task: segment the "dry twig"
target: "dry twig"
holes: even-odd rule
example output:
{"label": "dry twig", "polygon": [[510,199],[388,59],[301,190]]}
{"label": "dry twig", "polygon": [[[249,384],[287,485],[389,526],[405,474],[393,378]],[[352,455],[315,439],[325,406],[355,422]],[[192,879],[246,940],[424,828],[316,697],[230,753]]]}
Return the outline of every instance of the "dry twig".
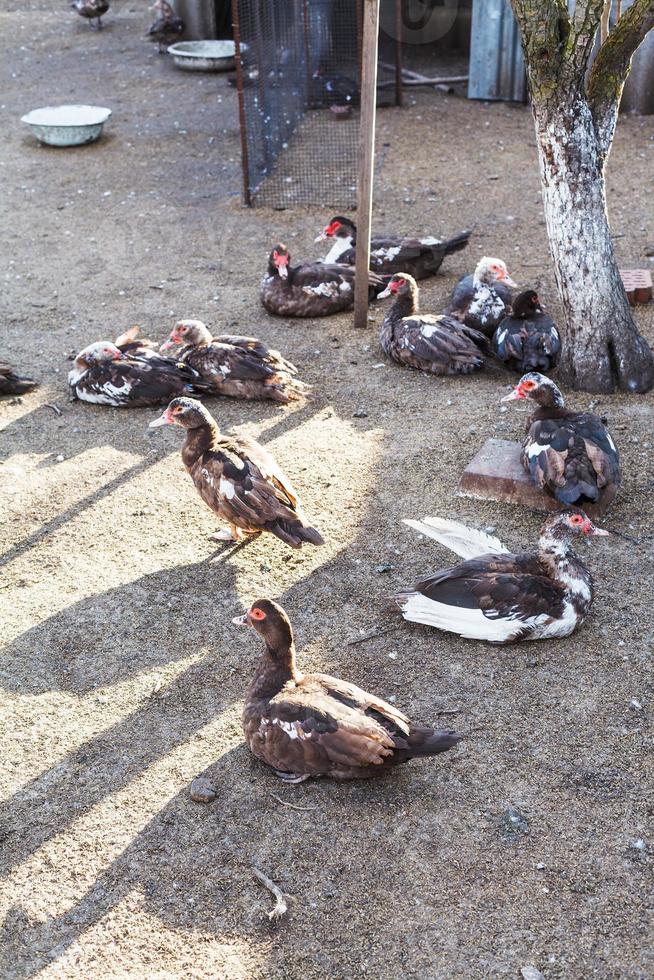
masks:
{"label": "dry twig", "polygon": [[271,879],[257,868],[252,868],[254,874],[265,888],[271,892],[275,898],[275,904],[272,910],[266,914],[271,921],[275,921],[283,917],[286,913],[288,909],[283,893]]}
{"label": "dry twig", "polygon": [[54,412],[57,416],[61,416],[62,414],[62,410],[55,404],[49,403],[45,403],[44,406],[45,407],[49,408],[54,411]]}
{"label": "dry twig", "polygon": [[282,798],[271,792],[270,795],[271,797],[283,806],[291,808],[296,810],[303,811],[312,811],[318,809],[318,807],[310,806],[304,806],[285,801]]}
{"label": "dry twig", "polygon": [[389,632],[396,631],[403,627],[402,623],[385,626],[353,639],[347,642],[346,645],[349,646],[356,645],[377,637]]}

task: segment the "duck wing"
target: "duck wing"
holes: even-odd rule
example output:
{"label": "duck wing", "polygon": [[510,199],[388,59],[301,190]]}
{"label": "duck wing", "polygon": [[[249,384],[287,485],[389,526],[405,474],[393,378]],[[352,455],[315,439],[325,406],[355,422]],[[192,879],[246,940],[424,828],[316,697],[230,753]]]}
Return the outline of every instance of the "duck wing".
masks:
{"label": "duck wing", "polygon": [[515,362],[519,364],[523,364],[524,344],[529,331],[525,328],[525,321],[511,316],[505,316],[498,325],[493,335],[492,342],[493,353],[504,363]]}
{"label": "duck wing", "polygon": [[[484,362],[480,352],[480,346],[476,345],[469,335],[477,332],[466,328],[452,318],[426,315],[416,315],[403,319],[396,333],[394,348],[394,353],[398,361],[441,374],[451,374],[466,373],[481,368]],[[481,344],[486,339],[479,335]]]}
{"label": "duck wing", "polygon": [[471,528],[458,522],[436,517],[425,517],[421,521],[405,519],[404,523],[423,534],[436,540],[441,544],[462,558],[469,559],[489,554],[509,554],[508,550],[499,539],[475,528]]}
{"label": "duck wing", "polygon": [[453,632],[465,638],[502,643],[511,642],[528,634],[537,626],[564,614],[565,592],[547,576],[536,555],[507,555],[486,555],[437,572],[416,584],[414,588],[401,591],[392,597],[402,611],[405,619]]}
{"label": "duck wing", "polygon": [[246,350],[251,354],[271,365],[277,370],[283,370],[290,374],[297,374],[297,367],[282,356],[279,351],[267,347],[263,342],[256,338],[232,335],[220,335],[212,339],[215,344],[229,345]]}
{"label": "duck wing", "polygon": [[104,362],[93,365],[71,386],[79,399],[98,404],[137,407],[156,405],[182,395],[195,393],[196,389],[189,379],[198,377],[191,369],[166,358],[154,357],[128,357],[118,361]]}

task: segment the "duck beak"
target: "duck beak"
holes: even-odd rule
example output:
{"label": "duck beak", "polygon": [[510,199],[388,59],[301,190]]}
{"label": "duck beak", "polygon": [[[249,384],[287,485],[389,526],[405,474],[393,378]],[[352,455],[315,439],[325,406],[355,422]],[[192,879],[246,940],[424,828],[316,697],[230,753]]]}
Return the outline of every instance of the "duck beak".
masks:
{"label": "duck beak", "polygon": [[609,536],[610,532],[606,530],[597,527],[589,521],[589,527],[585,530],[587,535],[594,536]]}
{"label": "duck beak", "polygon": [[508,273],[507,273],[501,277],[501,281],[506,285],[513,288],[517,288],[517,283],[510,277]]}
{"label": "duck beak", "polygon": [[156,419],[149,423],[150,428],[162,426],[169,424],[173,424],[173,420],[169,413],[167,409],[160,417]]}
{"label": "duck beak", "polygon": [[392,291],[390,287],[390,285],[388,285],[383,291],[378,294],[377,295],[377,299],[381,299],[386,298],[392,295]]}
{"label": "duck beak", "polygon": [[518,386],[505,396],[501,398],[501,402],[507,402],[515,400],[521,400],[525,397],[520,388],[520,386]]}
{"label": "duck beak", "polygon": [[314,243],[318,243],[327,240],[328,236],[324,230],[314,239]]}
{"label": "duck beak", "polygon": [[248,614],[246,613],[242,615],[232,618],[232,623],[239,626],[249,626],[248,618]]}
{"label": "duck beak", "polygon": [[281,264],[277,266],[278,272],[281,278],[286,279],[288,278],[288,269],[286,264]]}
{"label": "duck beak", "polygon": [[176,348],[177,344],[172,338],[170,338],[161,345],[160,350],[163,351],[167,351]]}

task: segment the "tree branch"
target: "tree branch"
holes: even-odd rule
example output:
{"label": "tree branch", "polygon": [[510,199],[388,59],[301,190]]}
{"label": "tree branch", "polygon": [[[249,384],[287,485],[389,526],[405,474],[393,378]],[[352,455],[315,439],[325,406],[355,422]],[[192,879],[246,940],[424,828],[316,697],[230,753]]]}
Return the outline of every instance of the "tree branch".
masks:
{"label": "tree branch", "polygon": [[634,0],[633,4],[625,11],[601,47],[593,64],[588,81],[587,95],[603,154],[607,155],[611,145],[622,91],[629,72],[633,55],[650,30],[654,29],[654,0]]}
{"label": "tree branch", "polygon": [[540,100],[547,98],[548,94],[553,94],[559,81],[558,70],[562,60],[563,51],[570,29],[570,21],[565,0],[510,0],[513,12],[521,34],[530,85],[532,93],[537,93]]}

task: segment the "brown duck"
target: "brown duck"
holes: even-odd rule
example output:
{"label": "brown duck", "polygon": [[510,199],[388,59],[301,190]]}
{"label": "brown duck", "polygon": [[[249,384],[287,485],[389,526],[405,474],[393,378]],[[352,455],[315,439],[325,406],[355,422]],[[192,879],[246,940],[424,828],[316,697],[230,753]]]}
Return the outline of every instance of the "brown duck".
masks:
{"label": "brown duck", "polygon": [[183,397],[173,399],[161,417],[150,423],[150,427],[172,424],[186,429],[186,437],[182,449],[182,459],[201,497],[210,509],[229,524],[229,530],[222,530],[213,535],[214,540],[240,541],[247,535],[268,531],[293,548],[300,548],[304,542],[319,545],[324,543],[320,533],[308,524],[292,484],[272,456],[261,445],[245,437],[222,435],[215,421],[203,405],[192,398]]}
{"label": "brown duck", "polygon": [[450,731],[414,725],[405,714],[387,702],[349,683],[325,674],[302,674],[296,667],[293,631],[285,611],[273,601],[264,599],[254,603],[246,614],[232,620],[238,625],[252,626],[265,642],[265,649],[247,692],[242,721],[246,741],[254,756],[272,767],[280,778],[287,782],[299,783],[311,777],[325,776],[342,780],[378,775],[415,757],[436,755],[452,748],[462,737]]}
{"label": "brown duck", "polygon": [[183,345],[177,359],[191,367],[213,388],[216,394],[246,399],[268,399],[284,404],[300,398],[308,393],[310,387],[296,378],[297,368],[283,357],[278,351],[270,349],[256,338],[227,335],[214,337],[203,321],[188,319],[177,322],[163,351]]}
{"label": "brown duck", "polygon": [[37,387],[39,383],[30,378],[16,374],[12,366],[7,362],[0,359],[0,396],[20,396]]}
{"label": "brown duck", "polygon": [[395,300],[383,321],[380,333],[380,344],[385,353],[397,362],[430,373],[442,375],[468,374],[485,366],[482,352],[489,353],[488,341],[483,334],[449,316],[419,313],[418,296],[418,287],[412,276],[403,273],[392,276],[386,290],[380,294],[380,298],[392,295]]}

